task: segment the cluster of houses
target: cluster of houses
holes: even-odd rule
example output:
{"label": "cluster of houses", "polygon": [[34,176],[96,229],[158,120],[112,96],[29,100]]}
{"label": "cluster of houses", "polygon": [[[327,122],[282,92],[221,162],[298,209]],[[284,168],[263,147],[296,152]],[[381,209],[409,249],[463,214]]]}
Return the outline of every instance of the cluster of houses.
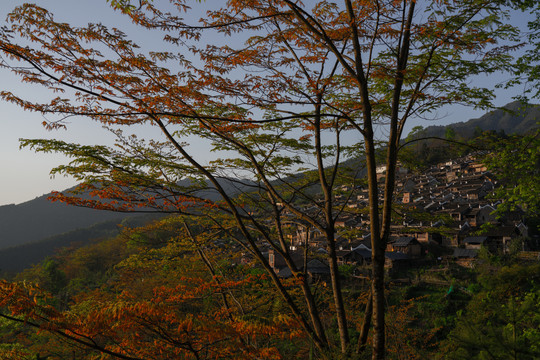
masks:
{"label": "cluster of houses", "polygon": [[[538,239],[530,239],[527,226],[523,223],[523,213],[519,209],[498,219],[493,213],[502,200],[493,200],[490,195],[497,185],[497,179],[472,155],[465,157],[439,164],[420,174],[410,173],[405,169],[399,168],[396,184],[396,214],[391,237],[386,249],[386,267],[392,271],[432,261],[450,261],[468,267],[473,267],[482,246],[492,253],[507,253],[518,245],[523,250],[539,250]],[[345,197],[336,199],[345,210],[337,221],[337,256],[339,264],[348,264],[362,268],[371,263],[371,242],[369,232],[369,219],[366,212],[368,199],[367,190],[343,188],[347,191],[354,191],[355,197]],[[324,275],[329,270],[320,256],[326,251],[325,237],[312,228],[298,224],[293,227],[288,236],[290,251],[298,268],[305,268],[308,273],[314,276]],[[283,277],[291,277],[291,271],[280,256],[269,249],[268,257],[270,265]],[[385,167],[377,168],[379,181],[384,182]]]}

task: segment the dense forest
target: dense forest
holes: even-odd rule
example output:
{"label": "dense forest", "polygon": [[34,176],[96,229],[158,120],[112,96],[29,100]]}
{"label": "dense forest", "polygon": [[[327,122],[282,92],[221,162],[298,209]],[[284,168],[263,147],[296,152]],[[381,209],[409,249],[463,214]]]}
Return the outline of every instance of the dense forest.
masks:
{"label": "dense forest", "polygon": [[[117,358],[266,358],[310,358],[315,350],[295,320],[289,317],[286,306],[276,294],[263,270],[252,264],[240,262],[239,251],[226,252],[224,247],[199,246],[175,233],[181,227],[180,219],[172,218],[75,250],[66,249],[38,265],[17,275],[15,283],[2,283],[2,307],[11,311],[2,315],[0,334],[2,359],[34,359],[40,356],[58,359],[89,359],[104,353]],[[537,259],[527,263],[513,254],[503,256],[483,252],[474,270],[450,263],[414,268],[387,283],[388,319],[388,357],[394,359],[485,359],[534,359],[540,357],[540,265]],[[359,318],[352,319],[351,335],[357,338],[361,329],[360,320],[368,300],[367,282],[354,274],[347,265],[340,268],[346,302]],[[327,283],[322,279],[312,283],[318,302],[330,304]],[[330,328],[333,320],[330,313],[323,319]]]}
{"label": "dense forest", "polygon": [[[14,276],[11,282],[2,282],[0,306],[9,311],[0,314],[0,355],[7,359],[90,359],[98,356],[131,359],[204,358],[293,358],[336,357],[319,353],[279,296],[262,267],[230,238],[209,224],[205,225],[194,219],[177,215],[160,219],[142,217],[129,225],[126,221],[119,235],[97,238],[89,245],[64,248],[40,263]],[[482,248],[472,267],[463,265],[446,256],[448,249],[434,241],[429,243],[430,254],[412,266],[393,272],[386,282],[388,359],[536,359],[540,354],[540,264],[537,251],[526,258],[520,244],[504,252]],[[351,337],[359,340],[362,335],[364,316],[369,309],[369,269],[356,263],[340,265],[340,271],[345,303],[353,312]],[[509,136],[486,131],[483,135],[469,140],[469,152],[489,143],[499,157],[504,155],[503,143],[522,141],[532,141],[526,136]],[[327,277],[311,275],[310,284],[318,302],[330,308],[332,300]],[[540,230],[537,214],[530,212],[528,219],[530,236],[537,237]],[[322,315],[325,326],[332,330],[333,315],[329,312]],[[296,287],[294,278],[283,278],[283,285],[292,288]],[[368,354],[358,351],[357,359],[368,358]],[[420,153],[416,153],[418,160],[430,161]],[[311,258],[325,261],[323,257],[312,253]],[[531,130],[536,143],[539,130]],[[489,164],[491,152],[484,157]],[[352,347],[361,346],[360,342],[353,342]]]}
{"label": "dense forest", "polygon": [[[540,98],[539,52],[540,4],[536,1],[457,0],[453,1],[408,0],[342,1],[253,0],[218,3],[194,1],[110,0],[111,12],[130,22],[130,30],[105,25],[100,19],[82,26],[69,23],[39,5],[27,3],[13,9],[0,28],[0,68],[46,95],[33,97],[15,87],[0,90],[0,99],[42,115],[45,129],[53,131],[69,128],[71,120],[83,118],[109,132],[114,140],[104,145],[99,138],[79,143],[52,137],[20,139],[20,148],[66,156],[67,161],[51,170],[51,175],[71,176],[79,183],[75,188],[50,194],[50,201],[117,214],[153,213],[163,217],[116,233],[103,228],[94,228],[101,239],[80,239],[88,245],[64,248],[41,263],[0,282],[0,356],[10,359],[373,359],[533,359],[539,357],[539,263],[539,130],[509,135],[512,116],[500,131],[481,128],[494,114],[478,120],[472,130],[446,126],[443,136],[418,127],[404,140],[406,127],[418,119],[437,119],[439,111],[453,104],[513,113],[531,125],[538,107],[525,105]],[[497,110],[496,93],[505,89],[517,95],[513,110]],[[500,78],[497,84],[477,80]],[[520,109],[532,110],[529,119]]]}

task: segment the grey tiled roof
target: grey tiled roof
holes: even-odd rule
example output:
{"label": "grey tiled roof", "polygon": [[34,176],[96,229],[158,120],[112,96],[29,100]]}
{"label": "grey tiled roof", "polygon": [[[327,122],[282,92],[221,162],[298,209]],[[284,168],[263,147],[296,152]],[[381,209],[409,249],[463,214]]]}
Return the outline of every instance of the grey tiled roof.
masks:
{"label": "grey tiled roof", "polygon": [[391,260],[409,260],[410,258],[409,256],[403,253],[399,252],[385,252],[385,257]]}
{"label": "grey tiled roof", "polygon": [[475,236],[471,237],[468,237],[464,239],[463,243],[468,244],[482,244],[487,240],[487,236]]}
{"label": "grey tiled roof", "polygon": [[452,256],[455,258],[473,258],[477,257],[478,253],[478,251],[473,249],[469,249],[455,248]]}
{"label": "grey tiled roof", "polygon": [[416,239],[413,237],[401,237],[397,239],[392,243],[395,246],[408,246],[410,243],[415,241]]}

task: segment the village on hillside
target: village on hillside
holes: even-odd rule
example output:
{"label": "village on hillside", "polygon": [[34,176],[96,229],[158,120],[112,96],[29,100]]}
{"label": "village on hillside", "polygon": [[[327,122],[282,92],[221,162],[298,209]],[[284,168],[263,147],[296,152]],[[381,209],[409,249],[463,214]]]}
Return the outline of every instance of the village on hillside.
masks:
{"label": "village on hillside", "polygon": [[[392,233],[386,248],[386,267],[390,276],[399,276],[402,270],[423,266],[451,264],[471,268],[479,261],[479,254],[482,248],[490,253],[503,255],[512,252],[524,261],[537,261],[540,257],[540,243],[537,236],[531,237],[525,223],[524,212],[518,208],[499,217],[493,213],[504,199],[494,199],[491,195],[498,184],[497,178],[478,159],[478,153],[438,164],[420,173],[412,173],[400,166],[397,174],[395,200],[395,219],[392,225]],[[369,217],[365,210],[368,206],[368,191],[360,188],[353,189],[343,185],[343,193],[351,192],[356,195],[336,198],[336,206],[344,209],[336,222],[336,243],[338,264],[353,266],[356,274],[369,274],[371,261],[371,241],[369,231]],[[329,268],[320,255],[326,254],[327,250],[324,235],[303,223],[291,222],[287,237],[290,245],[288,250],[298,269],[316,278],[323,278],[329,274]],[[281,256],[268,246],[268,260],[271,267],[283,278],[292,277],[291,271]],[[379,183],[384,181],[385,168],[381,167],[377,169]],[[250,256],[244,253],[242,262],[249,262]],[[288,213],[283,209],[285,218]]]}

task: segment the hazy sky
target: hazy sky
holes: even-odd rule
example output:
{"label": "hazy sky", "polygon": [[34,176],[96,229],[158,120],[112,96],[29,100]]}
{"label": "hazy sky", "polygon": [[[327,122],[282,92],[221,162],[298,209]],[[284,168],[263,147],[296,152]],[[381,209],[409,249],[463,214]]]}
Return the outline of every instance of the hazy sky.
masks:
{"label": "hazy sky", "polygon": [[[67,131],[63,130],[50,132],[46,131],[41,124],[43,120],[40,114],[26,112],[14,105],[0,101],[0,205],[24,202],[54,190],[62,190],[75,184],[72,179],[60,177],[51,179],[49,173],[50,169],[65,162],[64,158],[54,154],[37,154],[27,149],[19,150],[19,138],[53,138],[82,143],[110,143],[112,138],[110,134],[95,123],[83,118],[72,119]],[[83,25],[89,22],[100,22],[128,30],[134,28],[124,16],[111,10],[105,0],[34,0],[34,2],[52,11],[56,19],[74,24]],[[4,69],[0,69],[0,90],[10,90],[35,100],[45,96],[43,89],[22,84],[19,79]],[[435,124],[447,124],[481,116],[483,112],[456,106],[443,109],[439,114],[442,118]],[[0,20],[3,24],[7,12],[26,1],[20,0],[1,0],[0,13]],[[512,93],[500,91],[495,105],[501,106],[511,101]],[[135,32],[137,43],[151,43],[150,35],[146,32]],[[430,126],[429,122],[410,121],[408,125],[408,130],[416,125]],[[493,83],[501,79],[490,79],[482,78],[474,81]]]}
{"label": "hazy sky", "polygon": [[[52,168],[65,162],[65,158],[55,154],[37,154],[30,150],[26,149],[19,150],[19,138],[53,138],[81,143],[93,143],[112,142],[112,136],[98,124],[83,118],[75,118],[71,120],[67,130],[47,131],[41,124],[44,119],[40,114],[27,112],[14,105],[0,101],[0,205],[12,203],[21,203],[54,190],[62,190],[75,184],[73,179],[62,177],[51,178],[49,173]],[[125,16],[111,10],[105,0],[40,0],[32,2],[47,8],[55,14],[55,19],[73,24],[84,25],[90,22],[100,22],[104,24],[121,28],[134,28]],[[0,86],[2,90],[7,89],[34,99],[38,99],[46,94],[42,88],[21,83],[18,77],[14,76],[4,69],[0,69]],[[1,0],[0,13],[0,18],[3,23],[8,12],[17,6],[29,1],[19,0]],[[138,33],[138,41],[151,41],[146,32]]]}

